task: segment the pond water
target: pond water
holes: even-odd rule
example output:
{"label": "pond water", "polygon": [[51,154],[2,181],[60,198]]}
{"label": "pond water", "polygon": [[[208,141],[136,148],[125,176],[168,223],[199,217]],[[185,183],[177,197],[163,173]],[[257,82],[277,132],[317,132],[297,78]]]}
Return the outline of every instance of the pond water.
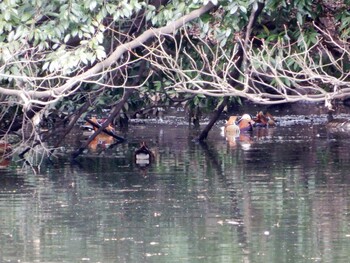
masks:
{"label": "pond water", "polygon": [[[212,129],[206,144],[200,144],[191,140],[195,131],[185,125],[152,124],[136,123],[131,125],[127,136],[128,142],[98,153],[82,155],[75,164],[59,159],[53,164],[44,164],[36,175],[29,169],[13,166],[0,171],[0,262],[7,262],[240,262],[350,262],[350,165],[349,140],[328,136],[323,123],[297,122],[285,120],[285,125],[269,129],[260,129],[234,140],[222,137],[219,126]],[[141,140],[146,141],[155,154],[155,160],[150,166],[141,168],[133,163],[133,153]]]}

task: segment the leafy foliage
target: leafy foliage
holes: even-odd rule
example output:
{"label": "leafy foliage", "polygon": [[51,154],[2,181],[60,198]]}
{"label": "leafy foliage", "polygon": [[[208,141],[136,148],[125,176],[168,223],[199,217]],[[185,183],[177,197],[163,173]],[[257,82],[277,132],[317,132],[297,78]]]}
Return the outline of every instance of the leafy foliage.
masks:
{"label": "leafy foliage", "polygon": [[[96,0],[64,0],[42,1],[7,0],[0,2],[0,86],[12,89],[20,88],[23,92],[42,89],[64,84],[67,79],[87,70],[98,62],[103,61],[118,47],[134,39],[148,29],[161,27],[209,3],[209,0],[183,0],[161,1],[116,0],[112,1]],[[250,39],[257,39],[251,47],[258,52],[262,43],[281,46],[287,43],[299,43],[292,46],[298,51],[314,46],[322,37],[322,33],[315,27],[314,23],[321,25],[325,21],[335,25],[333,34],[347,40],[349,36],[350,13],[347,8],[349,1],[276,0],[263,1],[259,0],[211,0],[216,6],[211,12],[204,15],[194,22],[186,25],[190,40],[194,43],[200,38],[211,47],[219,45],[227,56],[233,53],[236,46],[244,40],[245,34],[252,15],[261,3],[265,3],[263,11],[252,29]],[[108,107],[121,97],[122,91],[115,89],[130,85],[138,76],[141,82],[147,79],[147,74],[139,76],[139,62],[147,49],[140,48],[121,57],[120,61],[114,62],[120,66],[113,70],[107,69],[89,82],[81,83],[70,93],[61,98],[60,105],[66,103],[72,111],[87,100],[89,95],[105,87],[105,91],[96,102],[95,106]],[[149,66],[147,73],[154,69],[155,73],[139,91],[138,96],[125,107],[158,103],[169,105],[176,99],[183,98],[171,88],[163,88],[175,86],[176,77],[170,80],[162,70]],[[169,56],[178,48],[181,52],[175,54],[177,61],[181,61],[182,69],[191,77],[193,66],[206,70],[207,65],[199,59],[199,53],[184,40],[181,48],[168,41],[162,42]],[[298,70],[298,65],[280,49],[272,51],[265,57],[277,66],[281,58],[292,70]],[[192,104],[203,108],[212,106],[202,94],[195,96],[186,96],[193,99]],[[215,68],[219,73],[224,68],[224,61],[216,61]],[[205,81],[211,80],[205,76],[197,76]],[[157,48],[160,44],[149,44],[153,48]],[[292,85],[288,79],[284,79],[285,84]],[[214,60],[208,52],[208,61]],[[184,51],[194,59],[189,60]],[[277,85],[274,80],[268,84]],[[177,35],[183,34],[178,30]]]}

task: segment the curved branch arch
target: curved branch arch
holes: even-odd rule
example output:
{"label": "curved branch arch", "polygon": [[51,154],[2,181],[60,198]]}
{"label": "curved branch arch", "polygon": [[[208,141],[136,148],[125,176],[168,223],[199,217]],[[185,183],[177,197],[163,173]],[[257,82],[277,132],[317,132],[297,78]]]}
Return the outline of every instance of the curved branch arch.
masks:
{"label": "curved branch arch", "polygon": [[[162,34],[171,34],[178,29],[186,24],[212,9],[215,5],[210,2],[208,4],[198,9],[193,11],[177,20],[161,28],[153,28],[149,29],[133,40],[127,43],[119,45],[111,55],[104,60],[96,64],[86,71],[82,73],[69,78],[63,76],[59,76],[67,79],[65,83],[62,85],[52,88],[47,88],[44,90],[29,90],[17,89],[17,90],[0,87],[0,93],[5,95],[16,96],[21,100],[23,105],[27,105],[35,101],[40,103],[40,100],[51,98],[54,99],[41,103],[44,105],[57,100],[58,97],[63,97],[71,93],[75,86],[94,78],[101,74],[116,64],[123,54],[143,45],[147,41]],[[17,76],[22,81],[30,80],[30,77]],[[10,76],[15,79],[16,79],[16,76]],[[32,78],[36,80],[36,77]]]}

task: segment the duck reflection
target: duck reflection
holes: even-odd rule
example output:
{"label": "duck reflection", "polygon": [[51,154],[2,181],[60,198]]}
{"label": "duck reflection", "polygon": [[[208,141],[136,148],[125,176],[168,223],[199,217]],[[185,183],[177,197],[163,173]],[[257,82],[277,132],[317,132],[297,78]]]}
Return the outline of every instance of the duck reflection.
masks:
{"label": "duck reflection", "polygon": [[251,133],[241,133],[237,136],[231,136],[230,134],[226,134],[225,137],[227,142],[231,149],[232,147],[233,149],[238,147],[238,144],[244,150],[248,150],[253,142],[252,138]]}
{"label": "duck reflection", "polygon": [[222,130],[222,133],[231,148],[236,148],[239,141],[239,144],[244,150],[249,149],[252,142],[251,133],[252,129],[253,131],[253,126],[254,122],[249,114],[243,114],[241,117],[237,116],[231,116],[225,124],[225,125]]}

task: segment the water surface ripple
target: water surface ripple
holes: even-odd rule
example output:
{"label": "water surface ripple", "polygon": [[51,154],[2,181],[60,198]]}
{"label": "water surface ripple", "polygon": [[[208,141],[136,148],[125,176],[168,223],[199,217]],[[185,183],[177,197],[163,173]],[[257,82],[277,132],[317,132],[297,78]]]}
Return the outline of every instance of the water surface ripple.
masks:
{"label": "water surface ripple", "polygon": [[[270,129],[262,129],[236,139],[221,137],[219,126],[213,129],[206,144],[200,144],[190,140],[193,130],[183,125],[155,125],[150,128],[144,122],[132,125],[127,143],[116,147],[98,155],[84,154],[75,165],[63,161],[57,165],[43,165],[38,175],[13,166],[0,172],[0,262],[7,262],[221,262],[350,262],[350,184],[349,139],[331,138],[322,124],[296,123]],[[140,140],[145,140],[155,153],[155,163],[143,169],[133,164],[133,153]]]}

